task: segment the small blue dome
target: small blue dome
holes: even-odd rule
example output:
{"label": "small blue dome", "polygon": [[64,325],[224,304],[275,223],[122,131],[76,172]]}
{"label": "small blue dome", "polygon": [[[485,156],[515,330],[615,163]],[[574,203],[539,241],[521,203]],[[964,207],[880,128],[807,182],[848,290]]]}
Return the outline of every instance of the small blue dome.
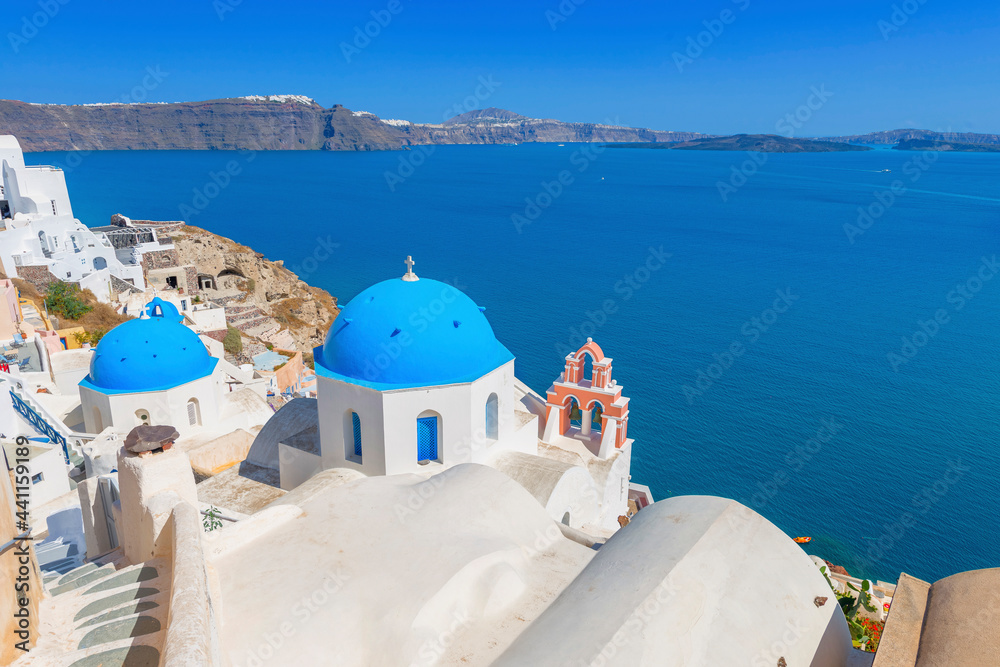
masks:
{"label": "small blue dome", "polygon": [[103,393],[134,393],[169,389],[212,374],[218,360],[210,356],[205,346],[192,330],[166,317],[151,317],[147,319],[130,320],[114,328],[101,339],[92,358],[88,377],[80,384]]}
{"label": "small blue dome", "polygon": [[378,283],[360,293],[342,309],[327,335],[324,345],[314,351],[318,373],[357,384],[381,388],[386,385],[398,387],[434,386],[475,380],[513,359],[513,355],[499,342],[482,310],[467,296],[455,287],[430,279],[411,281],[392,279]]}
{"label": "small blue dome", "polygon": [[144,313],[150,317],[163,317],[176,322],[182,322],[183,318],[176,306],[169,302],[163,300],[159,297],[156,297],[144,307]]}

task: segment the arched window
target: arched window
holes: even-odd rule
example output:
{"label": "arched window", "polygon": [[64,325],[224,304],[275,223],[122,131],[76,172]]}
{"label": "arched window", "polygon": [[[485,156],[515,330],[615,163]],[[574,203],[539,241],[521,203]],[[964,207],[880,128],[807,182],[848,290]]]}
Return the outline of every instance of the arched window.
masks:
{"label": "arched window", "polygon": [[432,411],[425,411],[416,419],[417,433],[417,463],[425,464],[434,461],[439,461],[441,434],[441,417]]}
{"label": "arched window", "polygon": [[360,417],[357,413],[352,411],[351,414],[353,437],[353,454],[359,461],[362,456],[362,430]]}
{"label": "arched window", "polygon": [[498,439],[498,397],[496,393],[492,393],[487,400],[486,405],[486,410],[485,431],[487,439],[495,440]]}
{"label": "arched window", "polygon": [[151,424],[150,414],[147,410],[143,409],[138,409],[135,413],[137,425]]}
{"label": "arched window", "polygon": [[593,377],[593,358],[589,352],[585,352],[583,355],[581,373],[580,383],[589,387]]}
{"label": "arched window", "polygon": [[201,424],[200,406],[198,400],[192,397],[187,404],[187,413],[189,425],[193,426]]}

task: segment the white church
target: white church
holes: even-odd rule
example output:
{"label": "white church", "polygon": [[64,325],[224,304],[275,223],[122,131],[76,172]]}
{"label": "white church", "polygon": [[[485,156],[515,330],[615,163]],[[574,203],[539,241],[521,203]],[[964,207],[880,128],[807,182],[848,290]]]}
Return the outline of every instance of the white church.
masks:
{"label": "white church", "polygon": [[[629,484],[632,441],[626,437],[628,399],[611,376],[611,361],[592,341],[566,359],[566,369],[543,399],[514,377],[514,357],[496,338],[483,310],[454,286],[415,275],[411,259],[403,277],[383,281],[361,292],[342,309],[322,346],[314,351],[318,384],[314,411],[316,443],[285,428],[285,419],[301,420],[297,410],[279,411],[257,438],[247,460],[279,471],[282,489],[291,490],[321,470],[344,469],[370,477],[413,473],[429,477],[458,464],[475,463],[496,468],[524,486],[553,517],[565,525],[605,535],[615,531],[629,514],[630,489],[637,509],[653,501],[646,487]],[[585,364],[594,367],[589,377],[582,376]],[[273,433],[286,430],[285,442]]]}
{"label": "white church", "polygon": [[167,424],[175,427],[182,438],[205,432],[223,433],[265,423],[272,413],[261,395],[246,386],[231,393],[229,383],[238,370],[223,359],[211,356],[202,339],[190,328],[181,324],[181,315],[174,305],[157,297],[148,304],[140,318],[127,321],[108,332],[92,353],[88,374],[78,383],[81,407],[87,433],[99,434],[110,428],[119,435],[127,434],[134,426]]}

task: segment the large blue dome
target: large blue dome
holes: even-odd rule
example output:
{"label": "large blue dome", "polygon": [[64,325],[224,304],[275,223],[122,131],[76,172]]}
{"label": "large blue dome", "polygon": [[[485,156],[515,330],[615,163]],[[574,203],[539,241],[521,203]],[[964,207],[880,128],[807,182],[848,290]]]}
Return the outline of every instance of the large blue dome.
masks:
{"label": "large blue dome", "polygon": [[215,368],[217,360],[209,355],[205,346],[193,331],[168,317],[161,316],[127,321],[108,332],[100,341],[91,360],[90,373],[80,384],[103,393],[134,393],[169,389],[209,375]]}
{"label": "large blue dome", "polygon": [[497,339],[482,310],[467,296],[455,287],[430,279],[408,281],[397,278],[381,282],[363,291],[344,307],[331,327],[323,346],[315,351],[317,373],[353,383],[380,388],[431,386],[472,381],[512,360],[513,356]]}

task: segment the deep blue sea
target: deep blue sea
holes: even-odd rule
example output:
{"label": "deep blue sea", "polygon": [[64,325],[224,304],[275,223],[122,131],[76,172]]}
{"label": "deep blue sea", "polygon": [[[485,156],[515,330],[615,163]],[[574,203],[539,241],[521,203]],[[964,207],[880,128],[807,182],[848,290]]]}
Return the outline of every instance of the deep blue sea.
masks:
{"label": "deep blue sea", "polygon": [[[1000,251],[1000,154],[921,154],[882,149],[865,153],[771,154],[758,166],[744,153],[611,149],[531,144],[516,146],[448,146],[430,152],[322,153],[126,152],[28,155],[28,162],[64,165],[76,217],[95,227],[118,211],[136,219],[176,220],[188,214],[191,223],[248,244],[344,301],[376,281],[402,274],[409,254],[419,275],[454,282],[485,308],[499,339],[517,356],[517,374],[542,394],[562,369],[562,355],[590,334],[614,360],[614,376],[631,399],[630,435],[635,439],[633,480],[650,485],[655,496],[706,494],[735,498],[760,512],[790,535],[812,535],[808,551],[844,565],[853,574],[894,581],[901,570],[931,581],[959,571],[1000,565],[1000,353],[1000,277],[992,261]],[[873,214],[859,222],[859,206]]]}

